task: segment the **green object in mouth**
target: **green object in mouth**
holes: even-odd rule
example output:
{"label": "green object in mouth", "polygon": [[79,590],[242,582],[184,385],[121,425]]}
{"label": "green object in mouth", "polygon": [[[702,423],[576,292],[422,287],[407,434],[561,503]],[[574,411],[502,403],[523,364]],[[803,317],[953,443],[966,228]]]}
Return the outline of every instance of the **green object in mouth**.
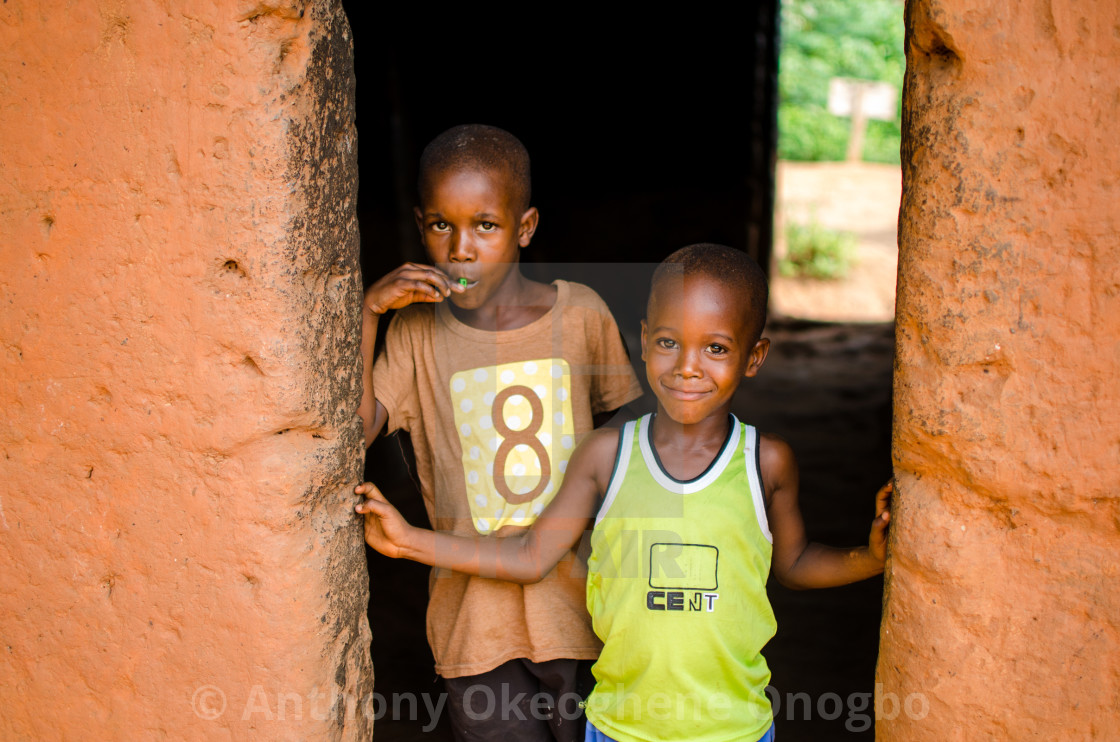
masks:
{"label": "green object in mouth", "polygon": [[460,277],[462,278],[458,279],[459,283],[464,287],[468,286],[469,280],[464,277]]}

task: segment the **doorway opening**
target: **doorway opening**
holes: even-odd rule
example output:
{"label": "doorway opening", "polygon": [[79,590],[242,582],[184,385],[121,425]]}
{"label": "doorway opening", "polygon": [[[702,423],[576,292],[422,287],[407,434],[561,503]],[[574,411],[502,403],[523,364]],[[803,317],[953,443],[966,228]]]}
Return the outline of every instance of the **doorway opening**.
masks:
{"label": "doorway opening", "polygon": [[[541,213],[540,228],[522,258],[528,271],[586,282],[604,297],[618,321],[642,380],[637,340],[649,273],[657,262],[675,249],[696,242],[719,242],[748,251],[765,267],[771,262],[777,135],[777,0],[754,3],[746,18],[643,16],[639,22],[608,10],[593,18],[499,19],[376,6],[344,1],[354,34],[358,110],[362,265],[366,285],[409,259],[425,262],[413,224],[416,166],[422,147],[443,130],[461,123],[487,123],[507,129],[523,140],[533,160],[533,201]],[[811,537],[834,544],[865,542],[873,494],[889,473],[891,347],[889,328],[861,346],[863,355],[851,357],[852,343],[814,334],[815,324],[773,323],[774,350],[757,382],[740,390],[735,414],[791,441],[801,460],[804,510]],[[766,651],[780,697],[809,694],[814,704],[828,692],[845,699],[873,688],[881,583],[874,580],[851,588],[802,594],[771,588],[780,629]],[[384,702],[375,726],[377,740],[451,739],[445,713],[433,717],[421,699],[426,693],[435,705],[441,692],[424,632],[428,569],[369,554],[375,691]],[[375,440],[367,457],[367,474],[415,524],[427,524],[405,435]],[[778,710],[782,739],[871,739],[873,733],[812,708],[808,715]]]}

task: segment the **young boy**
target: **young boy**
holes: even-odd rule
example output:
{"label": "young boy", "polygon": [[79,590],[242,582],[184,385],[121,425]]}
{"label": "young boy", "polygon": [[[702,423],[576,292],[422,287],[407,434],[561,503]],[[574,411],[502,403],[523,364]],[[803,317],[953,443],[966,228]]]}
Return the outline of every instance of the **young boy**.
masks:
{"label": "young boy", "polygon": [[[526,279],[519,269],[519,251],[530,244],[538,223],[538,211],[530,206],[529,156],[520,141],[502,129],[475,125],[452,128],[430,143],[421,157],[416,222],[432,265],[406,264],[377,281],[366,293],[363,315],[364,394],[360,408],[367,444],[385,427],[410,431],[425,506],[435,530],[458,535],[509,536],[530,526],[555,495],[576,443],[599,421],[642,394],[614,320],[602,300],[586,286],[560,281],[547,285]],[[437,671],[444,678],[452,723],[459,740],[579,740],[583,725],[554,712],[558,698],[590,683],[589,665],[600,649],[584,605],[584,567],[566,552],[538,583],[524,586],[436,568],[431,575],[427,627]],[[388,329],[384,353],[373,363],[374,340],[380,315],[398,309]],[[548,700],[546,709],[528,707],[541,692]]]}
{"label": "young boy", "polygon": [[573,457],[560,493],[528,532],[506,539],[463,539],[411,528],[368,482],[355,489],[368,499],[356,509],[366,515],[366,540],[381,553],[461,571],[528,583],[540,577],[580,536],[594,517],[586,595],[594,626],[605,646],[593,669],[598,684],[587,701],[588,740],[769,740],[773,736],[772,715],[765,689],[771,675],[760,652],[777,628],[764,586],[770,572],[787,587],[810,588],[844,584],[881,573],[885,557],[889,485],[879,493],[867,548],[835,549],[807,541],[798,505],[798,473],[788,444],[740,422],[730,412],[733,394],[743,378],[755,376],[767,355],[770,341],[760,338],[768,295],[764,274],[744,253],[720,246],[694,245],[672,254],[655,272],[642,331],[642,353],[658,412],[627,424],[621,430],[601,429],[588,436]]}

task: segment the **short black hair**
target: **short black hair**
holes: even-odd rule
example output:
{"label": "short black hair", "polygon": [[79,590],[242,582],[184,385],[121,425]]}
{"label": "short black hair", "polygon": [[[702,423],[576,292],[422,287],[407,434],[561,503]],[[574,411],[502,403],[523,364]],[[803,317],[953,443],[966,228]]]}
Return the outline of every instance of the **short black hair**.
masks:
{"label": "short black hair", "polygon": [[652,277],[650,296],[652,301],[653,291],[659,282],[669,277],[706,276],[747,296],[748,325],[752,344],[760,339],[767,316],[768,294],[768,281],[765,273],[757,263],[743,251],[717,244],[703,243],[688,246],[675,251],[658,265]]}
{"label": "short black hair", "polygon": [[433,178],[452,170],[495,171],[505,171],[517,192],[513,201],[521,212],[529,208],[531,193],[530,160],[527,149],[515,136],[500,128],[479,124],[468,124],[454,127],[444,132],[431,141],[422,152],[420,159],[418,183],[421,201]]}

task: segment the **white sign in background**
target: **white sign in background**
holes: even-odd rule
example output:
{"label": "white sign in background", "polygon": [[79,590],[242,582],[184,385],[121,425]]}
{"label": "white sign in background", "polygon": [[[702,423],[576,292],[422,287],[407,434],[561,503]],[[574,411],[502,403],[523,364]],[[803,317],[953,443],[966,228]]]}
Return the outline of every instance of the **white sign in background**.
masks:
{"label": "white sign in background", "polygon": [[828,110],[832,115],[851,117],[858,107],[863,117],[876,120],[894,120],[897,113],[897,88],[889,83],[837,77],[830,80],[828,102]]}

